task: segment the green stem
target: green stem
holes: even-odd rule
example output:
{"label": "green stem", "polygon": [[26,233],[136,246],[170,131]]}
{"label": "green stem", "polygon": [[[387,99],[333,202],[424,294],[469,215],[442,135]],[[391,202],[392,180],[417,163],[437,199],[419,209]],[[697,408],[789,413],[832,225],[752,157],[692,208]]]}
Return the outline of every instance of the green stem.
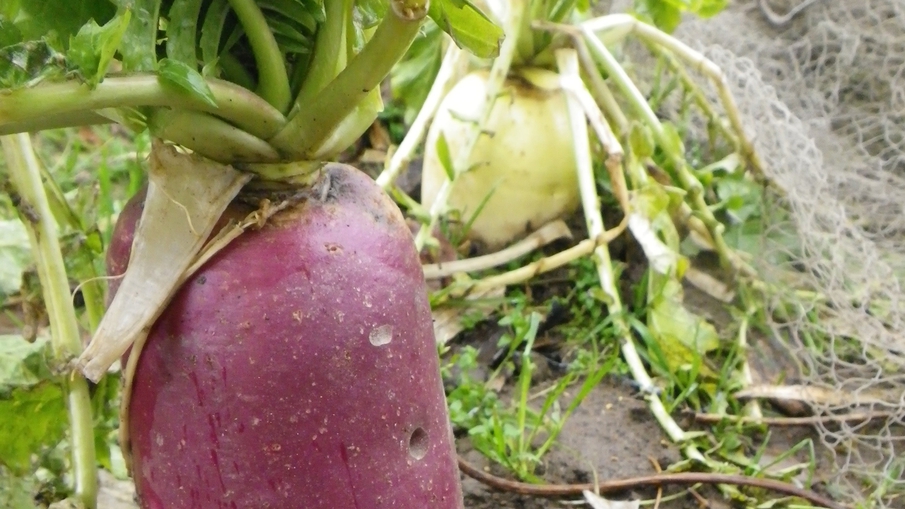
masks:
{"label": "green stem", "polygon": [[286,112],[292,99],[289,84],[289,80],[282,54],[261,10],[254,0],[228,0],[243,27],[251,45],[259,72],[259,81],[258,94],[280,112]]}
{"label": "green stem", "polygon": [[688,194],[687,200],[695,212],[711,233],[712,239],[722,265],[727,269],[742,270],[735,264],[736,260],[722,235],[725,228],[715,217],[705,202],[702,185],[690,171],[683,155],[668,149],[673,145],[663,125],[642,94],[625,71],[610,52],[588,27],[582,27],[592,52],[607,73],[626,97],[638,116],[642,118],[651,130],[654,138],[659,146],[663,149],[672,165],[679,184]]}
{"label": "green stem", "polygon": [[34,118],[0,125],[0,135],[6,135],[24,132],[36,132],[44,130],[56,129],[69,127],[97,125],[112,123],[110,119],[91,111],[78,111],[73,112]]}
{"label": "green stem", "polygon": [[303,158],[321,146],[343,120],[387,75],[395,64],[402,58],[419,31],[427,9],[419,9],[417,5],[408,11],[397,12],[395,0],[372,38],[362,50],[336,78],[308,104],[303,105],[282,131],[268,141],[289,158]]}
{"label": "green stem", "polygon": [[285,122],[284,116],[252,92],[229,82],[217,79],[206,79],[218,106],[212,106],[194,98],[162,82],[154,74],[138,74],[125,77],[108,77],[94,89],[75,81],[41,84],[34,87],[19,89],[5,94],[0,101],[0,135],[15,133],[8,127],[12,124],[68,113],[87,112],[101,109],[144,106],[163,106],[181,109],[193,109],[217,115],[255,136],[266,139],[272,136],[282,128]]}
{"label": "green stem", "polygon": [[[40,174],[39,165],[27,134],[2,137],[11,183],[21,199],[21,203],[27,205],[35,215],[24,222],[28,230],[45,299],[52,333],[52,341],[57,362],[63,366],[79,354],[82,348],[77,319],[70,295],[69,285],[58,237],[57,226],[52,214]],[[96,508],[97,483],[95,450],[90,397],[86,380],[76,372],[70,371],[65,381],[70,419],[76,497],[88,508]]]}
{"label": "green stem", "polygon": [[346,52],[344,47],[346,27],[350,19],[352,4],[349,0],[333,0],[325,2],[325,23],[318,28],[314,49],[314,53],[301,88],[295,99],[295,107],[305,108],[318,93],[322,91],[341,71],[346,65]]}
{"label": "green stem", "polygon": [[220,54],[218,58],[218,63],[222,72],[223,78],[240,86],[249,90],[256,88],[256,82],[255,78],[242,64],[236,57],[227,51]]}
{"label": "green stem", "polygon": [[[159,108],[148,117],[148,127],[154,136],[183,145],[204,156],[224,164],[230,164],[241,161],[248,162],[275,162],[279,160],[279,154],[266,142],[213,116],[198,111]],[[198,133],[205,133],[200,137]]]}

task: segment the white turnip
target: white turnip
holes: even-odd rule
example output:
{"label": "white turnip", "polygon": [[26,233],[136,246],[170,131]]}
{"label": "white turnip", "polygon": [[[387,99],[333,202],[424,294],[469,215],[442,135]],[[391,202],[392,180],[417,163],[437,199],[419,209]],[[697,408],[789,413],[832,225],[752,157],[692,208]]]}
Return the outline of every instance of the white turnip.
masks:
{"label": "white turnip", "polygon": [[[473,216],[487,197],[486,202],[470,228],[469,235],[492,248],[497,248],[552,220],[577,210],[579,202],[574,153],[566,103],[556,74],[542,69],[524,68],[510,75],[494,105],[483,134],[472,151],[467,171],[458,176],[448,201],[449,208],[460,210],[465,221]],[[474,71],[461,80],[444,98],[426,139],[424,169],[422,180],[422,204],[432,206],[442,185],[448,178],[437,149],[440,136],[444,137],[453,156],[463,150],[469,131],[480,116],[485,104],[488,72]]]}
{"label": "white turnip", "polygon": [[[128,412],[134,476],[142,507],[157,509],[233,507],[315,508],[458,508],[462,506],[455,458],[423,275],[410,232],[399,210],[367,176],[348,166],[331,163],[303,202],[274,216],[262,229],[246,232],[220,252],[186,282],[152,328],[138,363]],[[110,274],[124,270],[141,201],[138,196],[122,214],[107,256]],[[247,211],[234,204],[226,215],[242,216]]]}

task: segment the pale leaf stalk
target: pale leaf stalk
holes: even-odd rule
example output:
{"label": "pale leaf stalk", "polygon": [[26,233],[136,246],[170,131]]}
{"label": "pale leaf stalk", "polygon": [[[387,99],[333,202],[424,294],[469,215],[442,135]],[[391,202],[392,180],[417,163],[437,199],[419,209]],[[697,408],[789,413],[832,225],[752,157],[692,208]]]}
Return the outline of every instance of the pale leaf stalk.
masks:
{"label": "pale leaf stalk", "polygon": [[758,172],[762,173],[764,166],[754,148],[753,144],[746,134],[740,112],[730,91],[725,76],[719,66],[686,44],[654,27],[626,14],[613,14],[582,22],[582,29],[593,43],[601,41],[592,33],[597,32],[615,31],[621,39],[632,33],[651,43],[674,53],[681,59],[711,79],[715,86],[733,130],[737,133],[743,154],[752,164]]}
{"label": "pale leaf stalk", "polygon": [[628,190],[622,166],[624,151],[617,137],[610,127],[604,114],[576,71],[574,75],[561,75],[560,80],[564,89],[573,96],[574,100],[578,102],[607,154],[605,165],[608,171],[613,191],[625,214],[629,215],[631,210]]}
{"label": "pale leaf stalk", "polygon": [[40,122],[48,122],[49,126],[61,127],[80,124],[93,111],[114,108],[149,106],[168,107],[181,110],[198,110],[218,116],[253,135],[263,139],[268,139],[277,133],[286,123],[285,116],[252,92],[227,81],[211,78],[205,80],[212,93],[215,105],[209,104],[162,82],[155,74],[135,74],[128,76],[108,76],[93,89],[75,80],[58,83],[45,83],[4,93],[0,102],[0,135],[23,131],[22,126],[28,127],[41,126]]}
{"label": "pale leaf stalk", "polygon": [[[58,238],[58,231],[41,178],[40,166],[34,153],[29,135],[2,136],[2,143],[12,186],[19,195],[22,206],[27,206],[32,214],[31,219],[23,217],[35,258],[50,323],[53,347],[57,362],[62,366],[80,353],[82,348],[77,318],[71,299],[68,279]],[[96,464],[91,400],[86,380],[78,372],[69,372],[65,378],[73,460],[75,497],[87,508],[96,508],[97,487]]]}
{"label": "pale leaf stalk", "polygon": [[148,330],[177,290],[184,272],[201,249],[223,211],[251,176],[237,171],[231,167],[205,160],[195,155],[181,155],[171,146],[155,140],[151,156],[150,181],[142,217],[136,230],[129,266],[118,291],[87,349],[78,359],[78,367],[91,380],[98,381],[114,361],[124,353],[136,338]]}
{"label": "pale leaf stalk", "polygon": [[[604,232],[604,225],[600,211],[600,202],[596,188],[586,123],[585,114],[579,101],[570,93],[566,97],[572,131],[583,210],[589,233],[592,239]],[[643,387],[654,387],[653,383],[636,348],[628,326],[623,317],[624,310],[616,283],[611,260],[607,248],[601,245],[594,248],[593,255],[602,289],[609,299],[608,308],[611,316],[622,339],[621,348],[623,356],[635,380]],[[651,393],[646,396],[650,410],[670,439],[679,444],[685,444],[687,437],[686,432],[676,423],[656,394]],[[576,52],[570,49],[556,50],[557,63],[564,83],[564,87],[568,87],[568,80],[580,79],[578,59]],[[686,453],[690,458],[704,461],[704,456],[690,443],[685,449]]]}
{"label": "pale leaf stalk", "polygon": [[618,104],[615,97],[600,74],[585,41],[583,32],[577,26],[538,20],[533,23],[534,27],[543,30],[554,31],[570,37],[574,48],[578,53],[579,60],[585,73],[585,78],[588,82],[587,86],[597,102],[605,112],[607,117],[615,126],[616,131],[621,134],[627,132],[629,124],[627,119]]}
{"label": "pale leaf stalk", "polygon": [[464,294],[471,296],[497,288],[521,283],[529,280],[538,275],[554,270],[580,258],[593,254],[596,249],[607,244],[622,234],[627,226],[627,221],[623,221],[618,226],[606,231],[597,237],[582,241],[570,248],[507,272],[477,280],[455,283],[456,287],[451,294],[458,295]]}
{"label": "pale leaf stalk", "polygon": [[428,126],[438,110],[443,98],[450,88],[450,82],[454,79],[456,71],[460,63],[468,55],[450,40],[437,75],[425,100],[416,117],[399,146],[392,154],[384,169],[375,181],[385,190],[392,186],[401,172],[407,167],[416,151],[424,139]]}
{"label": "pale leaf stalk", "polygon": [[510,262],[552,242],[564,238],[571,238],[571,233],[567,225],[560,219],[545,225],[520,241],[500,251],[486,255],[467,259],[434,264],[427,264],[422,266],[423,271],[426,279],[441,279],[457,273],[475,272],[492,268]]}
{"label": "pale leaf stalk", "polygon": [[[615,58],[591,30],[595,25],[588,23],[582,26],[593,55],[609,74],[610,78],[616,83],[632,106],[650,128],[657,143],[666,153],[673,164],[678,183],[688,194],[687,198],[696,215],[707,227],[717,253],[724,267],[740,271],[741,267],[735,265],[737,259],[723,237],[724,226],[717,220],[704,200],[702,185],[690,171],[682,154],[676,154],[669,150],[671,143],[662,124],[640,91],[631,80],[624,69],[619,65]],[[644,24],[640,23],[628,25],[634,27]]]}
{"label": "pale leaf stalk", "polygon": [[[518,51],[518,41],[524,17],[528,8],[528,0],[511,0],[504,29],[505,35],[498,57],[494,60],[486,82],[486,92],[483,105],[483,110],[479,118],[473,123],[461,151],[457,154],[453,164],[454,178],[468,170],[471,155],[480,138],[484,133],[484,128],[490,117],[497,98],[502,91],[514,58]],[[416,249],[421,250],[429,239],[439,217],[444,213],[456,179],[446,180],[440,188],[430,210],[430,220],[421,227],[415,238]]]}
{"label": "pale leaf stalk", "polygon": [[[739,331],[737,337],[737,343],[739,355],[741,356],[742,362],[739,370],[742,386],[746,388],[754,384],[754,382],[750,366],[748,362],[748,353],[749,347],[747,339],[748,321],[747,315],[739,325]],[[753,399],[744,406],[744,413],[746,417],[756,420],[764,418],[759,404],[756,399]]]}

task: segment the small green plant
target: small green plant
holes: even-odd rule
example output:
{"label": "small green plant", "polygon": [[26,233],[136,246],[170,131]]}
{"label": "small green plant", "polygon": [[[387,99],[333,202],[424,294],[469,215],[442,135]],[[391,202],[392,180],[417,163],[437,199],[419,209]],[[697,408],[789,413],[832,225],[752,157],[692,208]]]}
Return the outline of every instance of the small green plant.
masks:
{"label": "small green plant", "polygon": [[[467,431],[473,446],[488,457],[509,469],[520,479],[538,482],[535,470],[545,454],[553,446],[567,419],[605,375],[611,372],[618,361],[617,355],[610,355],[602,365],[595,359],[583,355],[572,364],[566,374],[543,390],[544,400],[538,409],[532,403],[532,376],[536,369],[536,358],[533,351],[541,316],[538,312],[525,313],[524,308],[514,308],[498,322],[511,330],[500,338],[499,347],[506,349],[506,354],[499,368],[490,377],[491,381],[507,367],[517,371],[510,403],[506,403],[483,382],[470,375],[477,367],[477,351],[472,347],[465,346],[450,359],[448,366],[460,374],[455,387],[448,396],[451,420],[457,426]],[[565,395],[572,388],[572,394]]]}

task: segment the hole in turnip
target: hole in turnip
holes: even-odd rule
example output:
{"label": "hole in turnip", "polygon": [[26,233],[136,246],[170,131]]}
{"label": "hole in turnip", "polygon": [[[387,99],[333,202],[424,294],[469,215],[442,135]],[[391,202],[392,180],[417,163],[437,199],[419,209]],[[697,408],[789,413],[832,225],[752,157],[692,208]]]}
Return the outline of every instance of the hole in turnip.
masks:
{"label": "hole in turnip", "polygon": [[372,329],[369,335],[369,340],[372,345],[377,346],[382,346],[392,342],[393,330],[392,325],[383,325]]}
{"label": "hole in turnip", "polygon": [[419,427],[412,432],[409,441],[409,453],[412,458],[418,460],[422,459],[426,455],[428,448],[428,437],[426,432],[423,428]]}

